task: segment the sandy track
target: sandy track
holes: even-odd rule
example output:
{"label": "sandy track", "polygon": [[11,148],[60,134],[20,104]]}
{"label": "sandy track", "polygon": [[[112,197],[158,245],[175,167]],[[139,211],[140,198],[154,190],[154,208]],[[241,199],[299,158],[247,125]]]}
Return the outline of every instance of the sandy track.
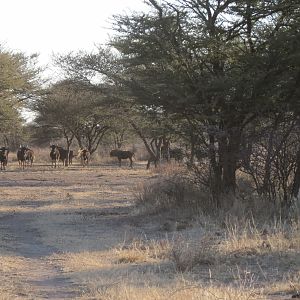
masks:
{"label": "sandy track", "polygon": [[83,251],[96,251],[108,249],[122,242],[126,234],[139,235],[139,230],[132,225],[132,219],[130,215],[133,196],[132,189],[151,175],[144,170],[144,166],[137,166],[132,170],[125,167],[121,169],[114,166],[91,167],[83,169],[78,166],[55,170],[48,167],[39,166],[23,171],[18,170],[16,166],[10,166],[9,171],[0,173],[0,255],[0,291],[3,299],[73,299],[81,296],[85,289],[84,284],[73,283],[70,277],[56,263],[53,257],[62,253],[79,253]]}

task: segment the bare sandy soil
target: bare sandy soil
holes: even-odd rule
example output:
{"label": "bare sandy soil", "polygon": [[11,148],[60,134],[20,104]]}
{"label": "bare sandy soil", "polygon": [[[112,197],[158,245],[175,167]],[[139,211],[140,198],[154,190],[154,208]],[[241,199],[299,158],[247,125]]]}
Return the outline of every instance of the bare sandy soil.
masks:
{"label": "bare sandy soil", "polygon": [[113,165],[83,168],[77,165],[66,168],[53,169],[48,166],[36,165],[23,171],[18,169],[17,165],[10,164],[8,170],[0,173],[0,249],[1,253],[0,264],[0,297],[9,299],[22,298],[37,299],[41,298],[62,299],[81,297],[85,291],[85,283],[80,281],[74,282],[57,261],[60,255],[85,254],[108,250],[117,245],[144,232],[147,228],[137,227],[135,223],[140,221],[131,216],[131,208],[135,187],[151,177],[151,173],[146,172],[144,165],[136,165],[134,169],[130,169],[125,166],[120,169]]}

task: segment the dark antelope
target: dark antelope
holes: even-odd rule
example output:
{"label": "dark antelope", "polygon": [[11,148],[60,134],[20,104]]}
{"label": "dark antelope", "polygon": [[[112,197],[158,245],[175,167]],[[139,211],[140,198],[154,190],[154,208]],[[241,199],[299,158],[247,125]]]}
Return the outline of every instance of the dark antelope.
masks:
{"label": "dark antelope", "polygon": [[32,150],[25,146],[20,146],[17,152],[17,158],[19,163],[19,167],[23,169],[23,171],[27,164],[28,165],[32,166],[34,158],[34,154],[33,150]]}
{"label": "dark antelope", "polygon": [[25,152],[25,164],[26,162],[28,166],[32,166],[33,165],[34,157],[34,151],[32,150],[27,148],[27,150]]}
{"label": "dark antelope", "polygon": [[5,170],[8,162],[8,157],[9,149],[6,147],[1,147],[0,150],[0,170]]}
{"label": "dark antelope", "polygon": [[69,151],[58,146],[57,148],[59,152],[60,157],[60,161],[62,161],[63,165],[64,166],[68,166],[68,165],[70,162],[70,155],[71,151]]}
{"label": "dark antelope", "polygon": [[85,149],[79,149],[78,152],[77,157],[79,157],[81,161],[82,166],[88,166],[90,158],[90,154],[89,150]]}
{"label": "dark antelope", "polygon": [[58,166],[59,161],[60,157],[60,152],[58,148],[59,147],[55,145],[51,145],[50,147],[51,149],[50,156],[52,164],[53,165],[51,166],[56,168],[56,164]]}
{"label": "dark antelope", "polygon": [[110,155],[112,157],[117,157],[119,162],[119,166],[121,167],[121,160],[124,159],[129,159],[130,161],[130,167],[132,168],[133,161],[132,159],[134,155],[134,153],[130,151],[127,151],[115,149],[113,150],[111,150]]}
{"label": "dark antelope", "polygon": [[69,165],[72,165],[73,164],[74,152],[75,151],[71,150],[69,152]]}

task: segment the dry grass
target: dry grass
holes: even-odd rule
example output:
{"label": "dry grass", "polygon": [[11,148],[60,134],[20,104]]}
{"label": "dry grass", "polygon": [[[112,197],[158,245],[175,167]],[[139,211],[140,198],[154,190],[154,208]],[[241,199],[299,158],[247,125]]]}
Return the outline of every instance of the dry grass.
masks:
{"label": "dry grass", "polygon": [[258,253],[265,253],[280,252],[287,251],[291,252],[296,251],[300,251],[300,223],[284,224],[279,222],[271,223],[260,228],[255,225],[252,220],[247,220],[243,225],[231,224],[227,224],[227,234],[226,238],[222,244],[222,250],[226,252],[226,253],[252,249]]}
{"label": "dry grass", "polygon": [[30,295],[30,286],[24,282],[20,282],[20,276],[31,266],[28,260],[24,258],[10,255],[6,255],[2,253],[0,257],[0,300],[16,299],[20,299],[24,296]]}
{"label": "dry grass", "polygon": [[[133,170],[126,167],[106,166],[82,168],[77,165],[68,168],[55,170],[46,167],[36,166],[29,170],[19,171],[16,165],[10,166],[9,172],[0,174],[0,179],[7,184],[1,187],[0,208],[1,218],[22,217],[26,221],[23,225],[28,230],[32,229],[38,245],[55,249],[35,258],[25,258],[20,251],[12,250],[0,254],[0,299],[40,299],[37,295],[38,287],[29,282],[28,278],[38,278],[41,270],[51,270],[68,279],[79,287],[78,299],[205,299],[209,300],[216,299],[272,299],[272,295],[281,293],[288,296],[300,289],[300,227],[299,223],[288,224],[266,220],[262,223],[247,217],[223,215],[217,220],[210,216],[199,213],[198,206],[192,204],[199,200],[205,201],[204,194],[197,194],[181,176],[176,176],[178,171],[182,172],[182,166],[170,164],[165,170],[145,171],[145,164],[137,164]],[[142,189],[139,194],[144,203],[160,204],[159,214],[150,214],[148,210],[144,210],[142,215],[137,214],[132,205],[138,188],[143,186],[145,182],[154,182],[156,186],[147,185],[149,190]],[[17,236],[7,238],[7,228],[0,227],[1,249],[11,249],[22,248]],[[231,212],[240,210],[236,202],[236,207]],[[182,200],[187,207],[187,211],[182,205]],[[168,209],[174,205],[176,209]]]}
{"label": "dry grass", "polygon": [[215,237],[207,233],[198,241],[193,240],[177,239],[173,244],[173,246],[170,252],[170,259],[174,264],[176,271],[183,272],[191,271],[195,267],[198,265],[203,265],[210,266],[214,265],[218,263],[218,258],[215,245],[216,241]]}
{"label": "dry grass", "polygon": [[136,190],[136,203],[145,211],[149,213],[158,212],[175,208],[190,208],[195,212],[198,208],[202,196],[186,178],[185,174],[183,171],[182,167],[174,164],[167,164],[165,170],[161,167],[154,170],[157,175],[153,180],[145,183]]}
{"label": "dry grass", "polygon": [[[198,215],[193,226],[198,222],[202,227],[202,236],[196,238],[184,236],[177,238],[175,243],[170,244],[169,261],[173,264],[175,272],[182,273],[186,276],[196,278],[201,281],[209,282],[214,288],[220,283],[226,283],[237,291],[253,289],[256,299],[257,295],[262,293],[271,300],[274,295],[289,295],[299,291],[300,246],[300,222],[286,223],[281,220],[276,221],[273,204],[258,198],[250,193],[248,183],[241,188],[240,193],[237,197],[228,196],[228,199],[222,199],[224,203],[222,209],[208,216],[201,214],[210,205],[203,192],[195,190],[186,179],[185,174],[181,169],[170,167],[165,170],[156,170],[157,178],[143,185],[137,197],[137,202],[143,207],[139,209],[143,214],[148,213],[169,211],[169,215],[175,211],[171,208],[177,208],[183,218],[186,211],[192,207],[194,214]],[[166,231],[177,232],[178,228],[166,221]],[[237,296],[228,296],[228,299],[242,299],[242,295]],[[191,228],[185,227],[184,232],[189,232]],[[156,298],[164,300],[160,294]],[[163,213],[164,217],[168,217],[167,213]],[[180,219],[176,221],[177,225]]]}
{"label": "dry grass", "polygon": [[171,247],[170,242],[166,239],[155,241],[156,240],[146,241],[146,242],[141,239],[132,242],[131,244],[127,245],[124,244],[114,250],[117,257],[117,263],[138,263],[147,262],[154,263],[166,258],[168,255]]}
{"label": "dry grass", "polygon": [[[123,295],[124,299],[262,299],[266,299],[268,293],[272,295],[278,293],[291,294],[299,290],[299,271],[300,261],[296,258],[299,254],[299,245],[293,244],[295,238],[299,237],[298,227],[295,225],[287,237],[283,229],[274,226],[271,240],[277,240],[277,247],[271,248],[266,247],[261,244],[265,239],[256,237],[257,228],[249,227],[246,231],[245,227],[232,229],[228,226],[223,237],[213,235],[206,231],[198,241],[186,239],[182,236],[174,239],[152,240],[134,240],[130,243],[125,243],[104,252],[83,252],[76,254],[63,254],[63,265],[68,272],[75,272],[88,287],[82,297],[99,297],[103,299],[121,299],[119,295]],[[250,259],[256,262],[255,267],[250,265],[245,266],[243,262]],[[291,261],[283,252],[288,250],[295,254]],[[272,272],[276,266],[282,268],[282,273],[278,270],[275,278]],[[282,261],[278,260],[278,250],[282,257]],[[291,269],[286,264],[295,264]],[[272,260],[274,265],[269,265]]]}
{"label": "dry grass", "polygon": [[133,300],[150,300],[154,299],[159,300],[165,300],[169,299],[176,300],[188,299],[197,300],[214,300],[218,299],[227,300],[237,299],[244,300],[248,300],[267,299],[259,293],[252,290],[242,289],[237,289],[226,286],[216,286],[196,284],[193,282],[189,282],[178,278],[172,284],[167,287],[159,285],[154,285],[148,282],[144,282],[142,286],[138,286],[128,280],[128,281],[115,282],[104,284],[97,288],[91,293],[87,295],[87,299],[91,297],[99,298],[105,300],[116,300],[120,299]]}
{"label": "dry grass", "polygon": [[50,258],[52,262],[59,265],[64,268],[64,272],[85,272],[92,271],[97,269],[106,268],[110,267],[112,263],[111,254],[106,251],[82,251],[77,253],[67,252],[60,254],[55,254]]}
{"label": "dry grass", "polygon": [[28,263],[30,263],[25,258],[2,254],[0,258],[0,273],[11,273],[20,271],[28,267]]}
{"label": "dry grass", "polygon": [[184,164],[179,163],[172,161],[171,161],[167,163],[158,164],[157,168],[153,168],[152,171],[154,174],[158,174],[163,176],[164,178],[171,177],[175,175],[182,174],[186,174],[186,168]]}

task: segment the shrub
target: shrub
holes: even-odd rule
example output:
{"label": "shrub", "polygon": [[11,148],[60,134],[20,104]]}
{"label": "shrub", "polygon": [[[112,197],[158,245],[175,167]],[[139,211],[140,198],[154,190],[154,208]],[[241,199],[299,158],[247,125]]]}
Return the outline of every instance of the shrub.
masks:
{"label": "shrub", "polygon": [[173,175],[164,176],[160,175],[155,179],[145,184],[137,191],[136,196],[136,203],[145,207],[150,210],[155,211],[159,211],[167,209],[176,208],[196,208],[198,204],[201,195],[197,189],[181,174],[171,174]]}

